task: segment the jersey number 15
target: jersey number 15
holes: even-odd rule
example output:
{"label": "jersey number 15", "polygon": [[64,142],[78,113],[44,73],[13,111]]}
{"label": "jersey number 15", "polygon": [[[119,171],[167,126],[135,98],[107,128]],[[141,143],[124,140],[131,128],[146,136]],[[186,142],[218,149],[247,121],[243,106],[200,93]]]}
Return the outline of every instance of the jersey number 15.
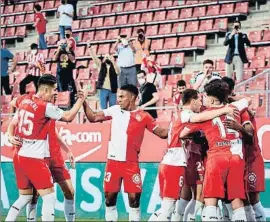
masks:
{"label": "jersey number 15", "polygon": [[19,132],[24,134],[24,135],[28,136],[32,135],[34,125],[32,119],[33,121],[34,115],[34,114],[25,110],[20,110],[19,113],[19,124],[18,128]]}

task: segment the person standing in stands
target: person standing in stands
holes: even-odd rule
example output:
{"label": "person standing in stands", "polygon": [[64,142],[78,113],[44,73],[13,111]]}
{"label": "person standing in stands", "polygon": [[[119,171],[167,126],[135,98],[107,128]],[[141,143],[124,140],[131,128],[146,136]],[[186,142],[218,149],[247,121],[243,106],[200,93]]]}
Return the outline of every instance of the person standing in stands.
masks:
{"label": "person standing in stands", "polygon": [[67,0],[61,0],[62,5],[59,6],[57,13],[57,18],[59,18],[59,24],[60,38],[63,39],[65,38],[65,30],[69,28],[71,29],[73,21],[74,11],[73,7],[72,5],[67,3]]}
{"label": "person standing in stands", "polygon": [[177,85],[177,91],[173,97],[173,101],[176,106],[179,106],[181,102],[182,98],[182,95],[184,91],[185,91],[187,87],[186,86],[186,82],[183,80],[178,80]]}
{"label": "person standing in stands", "polygon": [[149,56],[150,54],[150,52],[151,40],[150,40],[145,37],[145,33],[143,29],[141,29],[141,28],[137,30],[137,37],[134,41],[133,44],[135,48],[136,51],[135,56],[135,61],[137,73],[140,69],[141,71],[141,66],[143,59],[144,58]]}
{"label": "person standing in stands", "polygon": [[[6,95],[10,95],[11,94],[11,90],[9,84],[9,75],[10,73],[15,71],[16,66],[17,62],[16,59],[12,53],[7,49],[3,47],[3,42],[2,40],[1,55],[1,95],[3,95],[3,88],[4,90]],[[9,71],[8,69],[8,64],[10,59],[12,59],[13,63],[12,66]]]}
{"label": "person standing in stands", "polygon": [[39,49],[47,49],[47,45],[45,39],[46,27],[46,23],[47,23],[46,19],[42,13],[41,12],[41,6],[39,4],[35,4],[37,5],[34,5],[35,18],[34,19],[35,23],[33,25],[36,29],[39,36],[38,40],[39,44]]}
{"label": "person standing in stands", "polygon": [[71,28],[67,28],[65,31],[65,36],[68,44],[70,44],[71,48],[71,49],[74,53],[76,49],[76,41],[73,37],[72,30]]}
{"label": "person standing in stands", "polygon": [[231,78],[232,78],[233,74],[235,68],[237,82],[239,82],[243,80],[243,75],[244,63],[248,63],[248,61],[245,49],[245,43],[247,46],[251,46],[250,40],[248,38],[247,34],[242,32],[241,29],[241,25],[240,21],[236,20],[235,22],[234,20],[233,28],[232,32],[228,32],[225,37],[224,46],[229,46],[227,52],[225,59],[226,67],[226,75]]}
{"label": "person standing in stands", "polygon": [[74,15],[73,19],[76,20],[77,18],[77,6],[78,0],[69,0],[68,3],[72,5],[74,10]]}
{"label": "person standing in stands", "polygon": [[38,46],[36,43],[32,43],[30,47],[31,48],[31,52],[28,56],[27,58],[28,66],[28,71],[27,69],[28,74],[20,83],[19,85],[20,89],[20,93],[21,95],[25,94],[26,90],[26,85],[32,82],[34,83],[36,89],[37,91],[38,85],[38,81],[41,75],[42,76],[45,72],[45,59],[43,54],[38,50]]}

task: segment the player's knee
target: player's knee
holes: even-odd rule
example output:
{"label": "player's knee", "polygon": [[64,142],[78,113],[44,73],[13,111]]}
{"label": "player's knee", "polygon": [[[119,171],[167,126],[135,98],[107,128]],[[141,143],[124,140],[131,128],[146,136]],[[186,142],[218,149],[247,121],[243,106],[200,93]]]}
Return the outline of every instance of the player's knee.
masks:
{"label": "player's knee", "polygon": [[244,204],[242,200],[238,198],[234,199],[231,203],[231,205],[233,210],[238,209],[245,206],[244,205]]}
{"label": "player's knee", "polygon": [[132,208],[138,208],[140,205],[140,196],[139,195],[135,195],[133,196],[129,196],[129,206]]}
{"label": "player's knee", "polygon": [[253,193],[249,193],[249,200],[251,205],[255,205],[256,204],[260,201],[259,197],[259,193],[257,192],[251,192]]}
{"label": "player's knee", "polygon": [[105,204],[107,207],[111,207],[116,205],[117,195],[116,193],[116,195],[112,195],[108,193],[105,193]]}

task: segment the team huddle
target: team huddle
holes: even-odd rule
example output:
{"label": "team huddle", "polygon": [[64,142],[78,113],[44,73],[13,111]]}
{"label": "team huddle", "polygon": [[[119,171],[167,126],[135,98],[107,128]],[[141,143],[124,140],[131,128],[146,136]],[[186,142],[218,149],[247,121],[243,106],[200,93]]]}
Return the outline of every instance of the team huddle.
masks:
{"label": "team huddle", "polygon": [[[168,128],[160,127],[150,114],[136,106],[136,102],[139,92],[137,87],[133,85],[123,85],[117,93],[118,104],[102,111],[94,112],[89,106],[86,99],[88,93],[86,89],[78,91],[77,100],[73,107],[68,111],[64,111],[57,107],[53,103],[56,93],[56,80],[55,76],[44,74],[39,81],[37,94],[29,94],[23,95],[12,101],[12,105],[18,109],[8,128],[9,141],[14,145],[13,163],[20,196],[11,207],[5,221],[15,221],[22,209],[27,208],[27,221],[37,221],[37,199],[39,195],[43,199],[42,210],[42,221],[54,221],[55,195],[53,183],[58,182],[64,194],[64,211],[66,221],[75,221],[74,192],[69,173],[64,164],[61,149],[68,153],[70,160],[74,161],[72,153],[59,136],[55,125],[56,121],[72,122],[82,106],[89,122],[100,122],[111,120],[111,135],[109,143],[106,170],[104,177],[105,209],[105,221],[117,221],[118,217],[116,205],[117,196],[120,191],[122,182],[124,182],[124,191],[128,193],[129,205],[129,221],[141,221],[140,208],[140,199],[142,191],[142,184],[139,165],[139,155],[145,129],[163,139],[167,139],[168,145],[159,168],[160,195],[162,199],[161,208],[151,215],[148,221],[195,221],[197,212],[202,208],[201,221],[267,221],[259,197],[259,193],[264,191],[264,164],[258,143],[254,113],[251,109],[251,99],[233,95],[234,82],[231,78],[217,79],[213,80],[204,86],[204,94],[199,94],[195,89],[185,89],[182,94],[181,104]],[[223,214],[217,202],[222,201]]]}

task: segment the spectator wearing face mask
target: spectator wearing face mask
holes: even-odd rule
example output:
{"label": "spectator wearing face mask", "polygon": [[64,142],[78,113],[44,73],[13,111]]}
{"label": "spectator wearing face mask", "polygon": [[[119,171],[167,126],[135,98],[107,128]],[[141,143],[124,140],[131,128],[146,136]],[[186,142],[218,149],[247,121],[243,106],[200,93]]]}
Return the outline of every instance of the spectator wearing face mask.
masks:
{"label": "spectator wearing face mask", "polygon": [[67,42],[70,46],[70,48],[74,53],[76,49],[76,41],[73,37],[72,29],[71,28],[67,28],[65,31],[65,35]]}
{"label": "spectator wearing face mask", "polygon": [[90,51],[90,55],[92,58],[97,68],[98,66],[99,72],[97,84],[96,88],[100,89],[100,105],[102,109],[106,109],[111,106],[116,105],[116,95],[118,87],[117,79],[117,75],[121,72],[118,66],[115,62],[112,56],[106,54],[102,62],[101,61],[97,56],[93,49],[92,48],[90,42],[88,42],[88,46]]}
{"label": "spectator wearing face mask", "polygon": [[[159,100],[159,96],[157,92],[157,90],[154,84],[152,83],[147,82],[146,77],[146,72],[142,70],[139,70],[137,74],[138,81],[140,85],[139,91],[140,93],[139,97],[140,99],[139,105],[141,109],[144,109],[148,107],[155,107],[158,100]],[[154,118],[157,118],[157,112],[154,108],[153,110],[144,110],[147,112]]]}
{"label": "spectator wearing face mask", "polygon": [[25,94],[25,91],[26,85],[32,82],[33,82],[37,91],[38,81],[41,75],[43,75],[45,72],[45,59],[43,54],[38,50],[38,46],[36,43],[32,43],[30,47],[31,48],[31,52],[28,56],[27,59],[28,65],[28,69],[27,71],[28,75],[21,81],[19,85],[20,89],[20,93],[21,95]]}
{"label": "spectator wearing face mask", "polygon": [[141,66],[143,59],[144,58],[149,56],[150,54],[150,52],[151,40],[150,40],[145,37],[145,33],[143,29],[138,29],[137,32],[137,37],[134,41],[133,45],[134,45],[136,51],[135,58],[136,67],[137,71],[141,70]]}
{"label": "spectator wearing face mask", "polygon": [[37,32],[39,36],[38,40],[39,44],[39,49],[47,49],[47,45],[45,40],[46,28],[46,23],[47,23],[46,19],[42,13],[41,12],[41,6],[37,4],[38,5],[34,5],[35,19],[34,17],[35,23],[33,25],[36,29]]}
{"label": "spectator wearing face mask", "polygon": [[181,102],[183,92],[185,91],[186,87],[186,82],[183,80],[179,80],[177,83],[177,91],[175,95],[173,97],[173,101],[176,106],[179,106]]}
{"label": "spectator wearing face mask", "polygon": [[59,24],[60,38],[63,39],[65,38],[65,30],[69,28],[71,29],[73,21],[74,11],[73,7],[72,5],[67,3],[67,0],[63,0],[61,1],[62,5],[59,6],[57,13],[57,18],[59,18]]}
{"label": "spectator wearing face mask", "polygon": [[117,40],[114,46],[114,48],[118,55],[118,58],[117,63],[120,68],[120,74],[118,80],[118,87],[120,88],[124,85],[128,84],[137,85],[137,81],[135,61],[134,57],[135,49],[131,41],[130,42],[126,35],[120,35]]}

